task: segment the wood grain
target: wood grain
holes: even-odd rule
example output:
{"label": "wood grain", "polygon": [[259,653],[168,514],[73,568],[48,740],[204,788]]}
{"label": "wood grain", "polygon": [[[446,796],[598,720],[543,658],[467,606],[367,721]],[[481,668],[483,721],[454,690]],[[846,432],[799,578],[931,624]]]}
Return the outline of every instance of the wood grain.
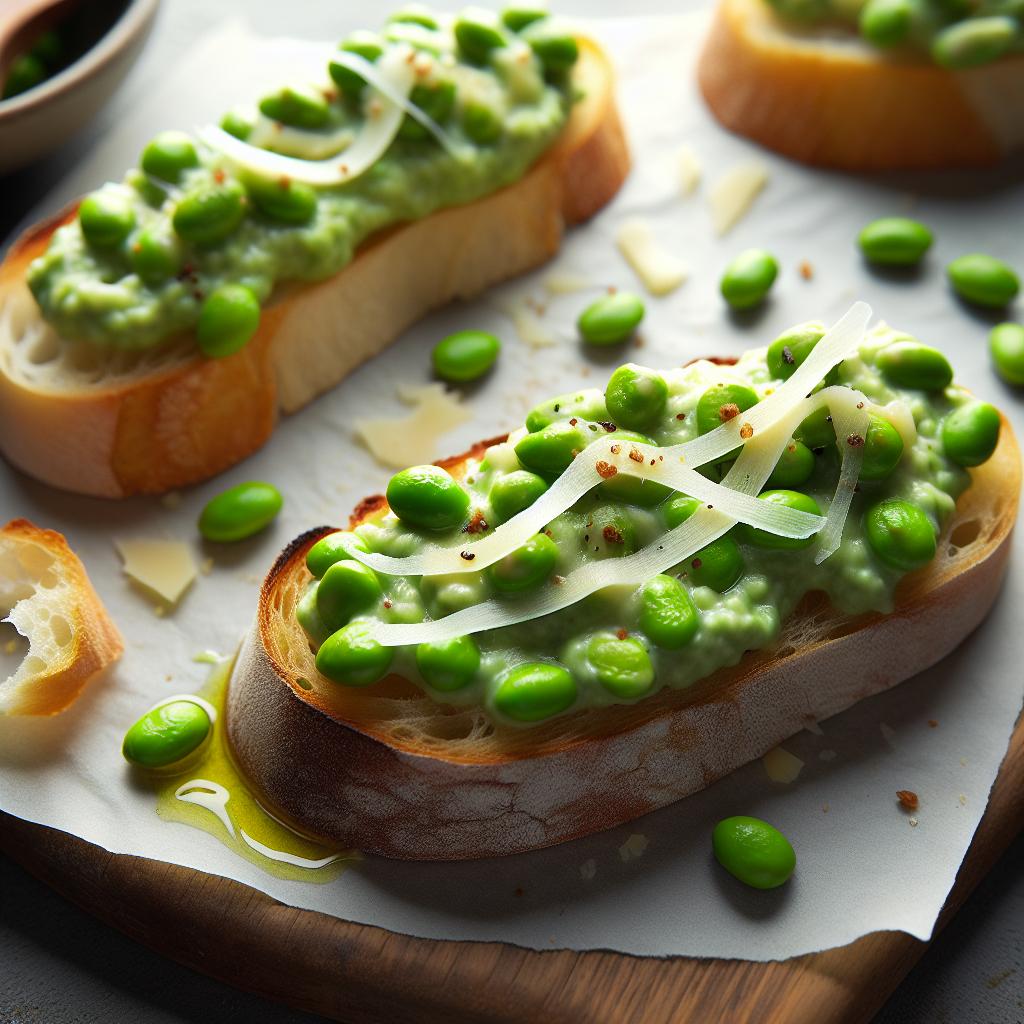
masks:
{"label": "wood grain", "polygon": [[[152,860],[116,855],[66,834],[0,813],[0,847],[32,873],[99,918],[176,961],[244,989],[339,1021],[378,1024],[542,1021],[546,1024],[673,1022],[728,1022],[732,1024],[849,1024],[869,1021],[927,946],[900,932],[874,933],[842,948],[771,964],[682,958],[638,958],[609,952],[531,951],[496,943],[440,942],[413,938],[283,905],[240,883]],[[1024,825],[1024,721],[1019,721],[985,814],[939,921],[946,923]]]}

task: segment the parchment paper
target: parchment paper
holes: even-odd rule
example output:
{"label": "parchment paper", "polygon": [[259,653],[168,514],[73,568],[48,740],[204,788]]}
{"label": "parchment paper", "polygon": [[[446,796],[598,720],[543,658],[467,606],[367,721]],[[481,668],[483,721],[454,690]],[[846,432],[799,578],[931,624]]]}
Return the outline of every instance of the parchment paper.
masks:
{"label": "parchment paper", "polygon": [[[639,287],[613,246],[614,229],[626,215],[650,218],[659,240],[691,263],[692,279],[666,300],[649,300],[642,349],[594,355],[583,351],[570,328],[587,294],[552,299],[542,322],[559,336],[556,346],[535,350],[520,342],[502,308],[527,293],[544,299],[545,269],[470,304],[433,315],[331,393],[281,424],[267,448],[225,475],[185,494],[176,509],[154,498],[115,503],[69,497],[0,466],[0,517],[23,515],[67,534],[127,639],[124,660],[65,714],[51,720],[0,720],[0,808],[121,852],[161,859],[243,881],[287,903],[426,937],[509,941],[532,948],[607,948],[636,954],[778,959],[847,943],[868,932],[893,928],[927,939],[983,811],[1022,699],[1024,567],[1017,557],[1000,600],[986,624],[939,667],[786,743],[807,765],[792,786],[770,782],[758,761],[684,802],[609,832],[528,856],[450,865],[396,863],[370,858],[326,886],[278,880],[229,852],[209,833],[158,819],[150,796],[131,789],[119,749],[125,727],[162,696],[202,686],[206,669],[190,660],[200,649],[232,650],[249,623],[262,574],[288,539],[316,523],[342,523],[359,497],[382,489],[388,475],[352,438],[353,418],[405,412],[395,386],[427,381],[430,345],[447,332],[468,326],[495,330],[506,342],[498,372],[465,394],[473,418],[440,440],[437,457],[515,426],[535,399],[588,382],[601,385],[613,366],[630,358],[657,366],[766,343],[785,326],[811,317],[834,321],[856,296],[872,303],[878,315],[950,353],[960,380],[1004,409],[1024,435],[1020,395],[1001,385],[987,364],[985,320],[963,309],[945,288],[941,266],[960,253],[981,249],[1021,263],[1024,190],[1010,175],[939,176],[916,182],[863,180],[796,167],[727,134],[710,119],[695,89],[693,67],[705,19],[606,20],[593,26],[619,64],[621,105],[638,166],[618,199],[593,223],[572,233],[555,267],[605,285]],[[275,53],[231,25],[198,43],[69,177],[41,213],[121,172],[158,127],[193,127],[264,84]],[[789,885],[768,894],[746,890],[713,864],[708,837],[715,820],[737,812],[765,817],[787,832],[798,850],[798,871]],[[122,576],[114,536],[177,537],[215,561],[173,614],[162,619]],[[245,479],[271,479],[288,495],[283,514],[267,533],[231,549],[203,549],[193,523],[206,499]],[[853,243],[858,229],[874,216],[912,211],[936,229],[936,248],[919,275],[877,275],[863,268]],[[770,302],[752,315],[729,316],[716,290],[721,268],[739,250],[756,244],[777,253],[783,269]],[[771,180],[749,216],[724,240],[712,236],[706,184],[738,162],[755,159],[768,165]],[[695,196],[679,196],[677,150],[685,142],[704,165],[704,181]],[[895,790],[907,788],[921,795],[916,828],[895,805]],[[796,271],[802,259],[814,267],[809,282]]]}

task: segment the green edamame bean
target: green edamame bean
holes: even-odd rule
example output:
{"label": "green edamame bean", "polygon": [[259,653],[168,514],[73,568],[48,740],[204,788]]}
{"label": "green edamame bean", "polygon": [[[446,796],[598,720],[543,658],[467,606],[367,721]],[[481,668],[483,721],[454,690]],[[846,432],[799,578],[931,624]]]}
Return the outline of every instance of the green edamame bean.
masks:
{"label": "green edamame bean", "polygon": [[318,579],[323,577],[328,568],[337,562],[352,559],[348,549],[354,549],[365,553],[370,550],[359,536],[349,531],[338,531],[323,537],[310,548],[306,557],[306,565],[311,574]]}
{"label": "green edamame bean", "polygon": [[[377,34],[363,30],[358,30],[340,44],[339,49],[359,56],[371,63],[375,63],[382,55],[384,50],[383,40]],[[360,74],[333,60],[329,65],[329,74],[337,86],[348,96],[357,97],[365,86],[365,81]]]}
{"label": "green edamame bean", "polygon": [[765,890],[779,887],[791,877],[796,865],[796,857],[792,846],[783,834],[765,821],[747,816],[734,816],[718,822],[713,831],[712,840],[714,855],[721,866],[740,881],[754,888]]}
{"label": "green edamame bean", "polygon": [[394,649],[382,646],[368,634],[368,625],[363,622],[355,622],[343,627],[329,636],[320,647],[315,659],[317,670],[329,680],[347,686],[364,687],[375,683],[385,675],[393,659]]}
{"label": "green edamame bean", "polygon": [[387,487],[386,496],[390,508],[398,518],[408,525],[429,530],[448,530],[460,525],[468,514],[470,500],[468,494],[446,470],[433,465],[422,465],[403,470],[392,477]]}
{"label": "green edamame bean", "polygon": [[534,22],[522,31],[522,38],[528,43],[549,76],[559,76],[570,70],[578,60],[579,54],[578,44],[574,37],[560,30],[548,20]]}
{"label": "green edamame bean", "polygon": [[941,391],[952,382],[953,371],[946,357],[938,350],[910,339],[895,342],[887,346],[878,354],[876,365],[888,381],[900,387],[930,391]]}
{"label": "green edamame bean", "polygon": [[[444,123],[450,116],[455,105],[456,89],[454,81],[443,79],[428,85],[417,85],[413,87],[409,98],[411,103],[420,109],[439,124]],[[432,137],[428,129],[408,113],[404,118],[398,134],[401,138],[411,140],[423,140]]]}
{"label": "green edamame bean", "polygon": [[489,498],[492,510],[496,519],[499,524],[505,522],[534,503],[548,488],[546,481],[536,474],[525,470],[517,470],[497,478],[490,489]]}
{"label": "green edamame bean", "polygon": [[[705,434],[734,418],[757,403],[759,399],[755,391],[746,385],[731,383],[717,383],[706,389],[698,400],[696,410],[698,433]],[[742,448],[738,447],[714,460],[711,465],[718,465],[737,457]]]}
{"label": "green edamame bean", "polygon": [[430,30],[437,30],[439,26],[436,20],[426,6],[419,4],[410,4],[390,15],[387,19],[389,23],[406,23],[418,25]]}
{"label": "green edamame bean", "polygon": [[260,319],[259,300],[251,289],[243,285],[230,283],[219,286],[204,301],[201,307],[196,329],[198,345],[203,354],[211,358],[221,358],[229,355],[244,347],[257,331]]}
{"label": "green edamame bean", "polygon": [[337,562],[327,568],[317,588],[317,609],[321,618],[330,630],[337,630],[349,623],[356,614],[368,610],[382,597],[382,586],[375,572],[363,564],[350,559]]}
{"label": "green edamame bean", "polygon": [[[783,537],[742,523],[738,528],[744,542],[763,548],[794,550],[808,547],[815,542],[815,535],[805,538],[795,538]],[[758,494],[760,499],[790,508],[821,516],[821,511],[816,501],[809,495],[789,489],[769,489]]]}
{"label": "green edamame bean", "polygon": [[[858,237],[858,243],[864,257],[871,263],[892,266],[911,266],[919,263],[933,243],[933,235],[926,226],[915,220],[903,217],[888,217],[875,220],[862,229]],[[898,4],[905,0],[896,0]]]}
{"label": "green edamame bean", "polygon": [[876,47],[885,48],[896,46],[907,40],[913,23],[914,5],[911,0],[869,0],[861,10],[858,21],[859,32],[863,38]]}
{"label": "green edamame bean", "polygon": [[543,7],[535,7],[523,6],[507,8],[501,13],[501,19],[506,28],[518,33],[531,24],[547,17],[549,12]]}
{"label": "green edamame bean", "polygon": [[591,512],[584,537],[584,544],[588,546],[589,551],[598,557],[621,557],[634,553],[638,547],[636,529],[632,519],[626,510],[617,504],[607,504],[598,506]]}
{"label": "green edamame bean", "polygon": [[990,353],[998,374],[1008,383],[1015,385],[1024,385],[1024,325],[1017,323],[1007,322],[998,325],[992,329],[989,339]]}
{"label": "green edamame bean", "polygon": [[480,664],[480,651],[471,636],[461,636],[450,640],[433,643],[421,643],[416,650],[416,662],[421,675],[428,685],[441,692],[451,692],[464,688],[472,682]]}
{"label": "green edamame bean", "polygon": [[500,352],[501,344],[497,337],[487,332],[475,330],[462,330],[449,335],[435,345],[432,354],[433,371],[443,380],[454,383],[464,383],[476,380],[488,372],[494,364]]}
{"label": "green edamame bean", "polygon": [[772,377],[787,380],[806,359],[824,335],[825,331],[821,325],[814,322],[808,322],[793,327],[779,335],[770,345],[767,352],[767,365]]}
{"label": "green edamame bean", "polygon": [[133,270],[146,284],[158,284],[178,274],[183,266],[183,255],[178,241],[169,233],[155,227],[143,228],[136,236],[130,247],[130,259]]}
{"label": "green edamame bean", "polygon": [[699,614],[686,588],[678,579],[661,573],[647,581],[641,590],[639,621],[640,629],[656,646],[670,650],[676,650],[691,642],[699,627]]}
{"label": "green edamame bean", "polygon": [[28,53],[20,55],[13,60],[3,83],[1,98],[5,100],[26,92],[45,81],[47,77],[46,67],[42,60],[36,54]]}
{"label": "green edamame bean", "polygon": [[254,120],[250,114],[240,108],[236,108],[225,114],[221,119],[220,126],[223,131],[243,141],[248,139],[254,127]]}
{"label": "green edamame bean", "polygon": [[634,700],[649,692],[653,685],[655,677],[654,667],[644,645],[633,637],[620,638],[615,634],[598,634],[589,641],[586,648],[586,656],[600,684],[616,696],[625,700]]}
{"label": "green edamame bean", "polygon": [[786,446],[766,483],[770,488],[791,488],[802,484],[812,475],[814,468],[814,454],[804,442],[793,439]]}
{"label": "green edamame bean", "polygon": [[943,447],[947,457],[960,466],[967,467],[977,466],[989,459],[997,446],[1002,420],[997,409],[989,403],[978,401],[969,401],[950,412],[943,420],[941,435]]}
{"label": "green edamame bean", "polygon": [[198,529],[202,536],[208,540],[218,542],[234,542],[250,537],[264,529],[277,517],[283,505],[283,497],[277,488],[267,482],[251,481],[236,485],[211,499],[204,507],[198,521]]}
{"label": "green edamame bean", "polygon": [[[629,475],[623,472],[619,472],[603,480],[599,487],[600,492],[607,497],[626,504],[632,504],[647,508],[658,505],[672,494],[671,488],[658,482]],[[655,442],[647,436],[633,431],[621,430],[616,432],[611,436],[615,443],[623,446],[625,451],[629,452],[629,442],[637,442],[654,446]]]}
{"label": "green edamame bean", "polygon": [[686,495],[678,494],[670,499],[665,505],[662,512],[667,529],[673,529],[687,520],[701,507],[701,503],[696,499]]}
{"label": "green edamame bean", "polygon": [[185,241],[204,246],[220,242],[232,234],[241,222],[245,214],[246,200],[245,191],[238,181],[226,181],[222,183],[211,181],[191,189],[176,205],[172,220],[175,232]]}
{"label": "green edamame bean", "polygon": [[89,244],[98,248],[112,248],[121,244],[128,236],[135,224],[135,212],[127,197],[115,191],[105,190],[92,193],[81,202],[78,213],[81,230],[86,240]]}
{"label": "green edamame bean", "polygon": [[164,769],[182,761],[201,747],[212,733],[212,723],[206,708],[192,700],[178,699],[154,708],[141,717],[125,734],[122,749],[123,757],[132,764],[147,769]]}
{"label": "green edamame bean", "polygon": [[263,98],[259,104],[260,111],[265,117],[289,126],[309,130],[314,130],[325,126],[330,118],[329,105],[323,94],[311,86],[285,86],[275,93]]}
{"label": "green edamame bean", "polygon": [[806,417],[801,423],[795,432],[794,437],[813,451],[817,451],[835,443],[836,437],[831,417],[827,406],[822,406]]}
{"label": "green edamame bean", "polygon": [[469,100],[463,104],[461,115],[461,122],[462,128],[468,138],[478,145],[490,145],[500,139],[504,132],[504,122],[499,112],[491,105],[475,100]]}
{"label": "green edamame bean", "polygon": [[991,63],[1008,53],[1020,39],[1020,24],[1015,18],[1004,16],[972,17],[947,26],[937,33],[931,44],[931,54],[936,63],[947,69],[958,70],[976,67]]}
{"label": "green edamame bean", "polygon": [[551,717],[568,709],[576,700],[578,690],[571,674],[561,666],[541,662],[521,664],[507,671],[501,676],[493,697],[495,709],[504,716],[515,721],[532,722]]}
{"label": "green edamame bean", "polygon": [[312,579],[295,607],[295,615],[296,619],[313,645],[318,647],[330,636],[332,631],[324,622],[317,609],[317,598],[318,582]]}
{"label": "green edamame bean", "polygon": [[963,299],[985,307],[1002,308],[1015,298],[1019,291],[1019,278],[1011,267],[999,259],[983,254],[976,253],[959,257],[947,266],[947,275],[954,290]]}
{"label": "green edamame bean", "polygon": [[274,220],[291,225],[301,225],[309,223],[316,214],[318,202],[315,190],[309,186],[286,177],[275,180],[261,179],[253,179],[248,182],[248,195],[257,209],[262,213]]}
{"label": "green edamame bean", "polygon": [[702,548],[689,559],[686,570],[687,576],[694,586],[707,587],[720,593],[724,593],[732,587],[743,574],[744,562],[741,550],[735,540],[730,535],[724,535]]}
{"label": "green edamame bean", "polygon": [[596,422],[609,421],[609,415],[604,399],[604,394],[596,389],[588,389],[583,391],[559,396],[535,406],[526,417],[525,425],[530,432],[536,432],[556,421],[574,418]]}
{"label": "green edamame bean", "polygon": [[170,183],[178,183],[184,171],[199,166],[199,161],[195,146],[190,136],[181,131],[164,131],[153,138],[144,149],[141,156],[140,165],[145,173]]}
{"label": "green edamame bean", "polygon": [[481,64],[486,63],[492,51],[506,45],[506,39],[495,16],[489,11],[479,8],[468,8],[455,21],[454,32],[457,43],[464,56],[471,62]]}
{"label": "green edamame bean", "polygon": [[763,249],[750,249],[742,252],[729,263],[722,276],[720,283],[720,290],[723,297],[732,308],[741,310],[750,308],[762,302],[770,290],[778,274],[778,264],[774,257]]}
{"label": "green edamame bean", "polygon": [[167,191],[139,169],[131,169],[126,173],[125,181],[149,206],[157,209],[161,207],[167,198]]}
{"label": "green edamame bean", "polygon": [[533,433],[529,433],[519,440],[515,446],[516,455],[524,466],[549,480],[556,478],[569,466],[576,455],[586,447],[590,440],[579,427],[563,421],[556,421]]}
{"label": "green edamame bean", "polygon": [[932,522],[920,507],[903,500],[892,498],[876,503],[865,514],[865,532],[869,545],[876,556],[885,566],[907,573],[932,561],[936,551],[936,536]]}
{"label": "green edamame bean", "polygon": [[668,389],[664,378],[652,370],[630,363],[618,368],[609,380],[605,393],[605,400],[609,413],[617,424],[628,429],[641,431],[656,424],[662,415],[667,403]]}
{"label": "green edamame bean", "polygon": [[862,464],[860,471],[860,480],[873,481],[884,479],[895,469],[903,455],[904,445],[901,435],[888,421],[871,413],[868,418],[868,426],[865,433]]}
{"label": "green edamame bean", "polygon": [[577,319],[577,328],[584,341],[594,345],[612,345],[621,343],[633,336],[645,313],[644,304],[638,296],[629,292],[617,291],[601,297],[586,308]]}
{"label": "green edamame bean", "polygon": [[487,578],[494,589],[502,593],[518,593],[537,587],[552,575],[558,560],[559,551],[554,541],[545,534],[536,534],[521,546],[490,566],[486,571]]}

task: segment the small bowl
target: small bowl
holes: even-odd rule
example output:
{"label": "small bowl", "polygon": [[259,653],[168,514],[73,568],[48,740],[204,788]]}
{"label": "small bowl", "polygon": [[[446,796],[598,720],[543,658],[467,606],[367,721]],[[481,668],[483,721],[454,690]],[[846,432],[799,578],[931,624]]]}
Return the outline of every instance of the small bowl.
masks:
{"label": "small bowl", "polygon": [[0,174],[8,173],[26,165],[63,144],[93,118],[134,64],[152,27],[160,0],[126,0],[110,26],[100,38],[73,63],[39,85],[19,95],[0,102]]}

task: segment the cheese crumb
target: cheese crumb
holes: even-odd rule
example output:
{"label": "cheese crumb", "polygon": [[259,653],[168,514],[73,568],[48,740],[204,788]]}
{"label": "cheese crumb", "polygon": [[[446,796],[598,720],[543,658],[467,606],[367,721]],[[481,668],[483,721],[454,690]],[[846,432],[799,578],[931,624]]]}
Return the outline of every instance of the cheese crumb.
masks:
{"label": "cheese crumb", "polygon": [[649,844],[647,837],[642,834],[631,834],[625,842],[619,847],[618,851],[621,861],[625,863],[633,859],[637,859],[642,856]]}
{"label": "cheese crumb", "polygon": [[536,310],[532,308],[528,300],[522,300],[514,304],[507,306],[503,310],[513,322],[514,327],[518,336],[523,343],[532,348],[542,348],[554,346],[557,342],[557,337],[542,324]]}
{"label": "cheese crumb", "polygon": [[680,190],[683,196],[689,196],[695,191],[700,182],[702,171],[700,163],[691,147],[683,145],[678,151],[679,182]]}
{"label": "cheese crumb", "polygon": [[162,505],[166,508],[171,509],[176,509],[182,504],[182,496],[180,492],[176,491],[172,491],[163,495],[160,500]]}
{"label": "cheese crumb", "polygon": [[728,171],[712,186],[709,196],[709,200],[714,228],[719,236],[727,234],[749,211],[754,201],[767,184],[769,178],[767,168],[762,164],[755,161],[736,165]]}
{"label": "cheese crumb", "polygon": [[630,219],[621,224],[616,235],[616,243],[621,253],[637,275],[648,292],[656,296],[666,295],[679,287],[688,278],[688,269],[685,264],[656,241],[649,223],[640,219]]}
{"label": "cheese crumb", "polygon": [[135,582],[173,608],[196,578],[197,571],[191,550],[184,542],[172,540],[136,539],[114,540],[123,562],[123,571]]}
{"label": "cheese crumb", "polygon": [[398,387],[398,396],[413,408],[412,413],[403,417],[357,420],[354,424],[355,433],[381,465],[398,469],[431,462],[437,456],[437,441],[439,436],[470,420],[471,414],[455,396],[447,392],[442,384],[437,383],[419,387]]}
{"label": "cheese crumb", "polygon": [[884,739],[889,746],[895,749],[896,745],[896,733],[894,729],[885,723],[880,723],[880,731]]}
{"label": "cheese crumb", "polygon": [[795,781],[800,774],[804,765],[802,760],[781,747],[776,747],[763,756],[762,763],[769,778],[774,782],[789,784]]}
{"label": "cheese crumb", "polygon": [[589,279],[582,275],[564,271],[553,271],[544,279],[544,288],[550,295],[558,295],[569,294],[585,290],[591,287],[592,283]]}
{"label": "cheese crumb", "polygon": [[596,876],[597,868],[596,861],[593,859],[589,859],[580,866],[580,872],[581,878],[585,881],[591,881]]}

